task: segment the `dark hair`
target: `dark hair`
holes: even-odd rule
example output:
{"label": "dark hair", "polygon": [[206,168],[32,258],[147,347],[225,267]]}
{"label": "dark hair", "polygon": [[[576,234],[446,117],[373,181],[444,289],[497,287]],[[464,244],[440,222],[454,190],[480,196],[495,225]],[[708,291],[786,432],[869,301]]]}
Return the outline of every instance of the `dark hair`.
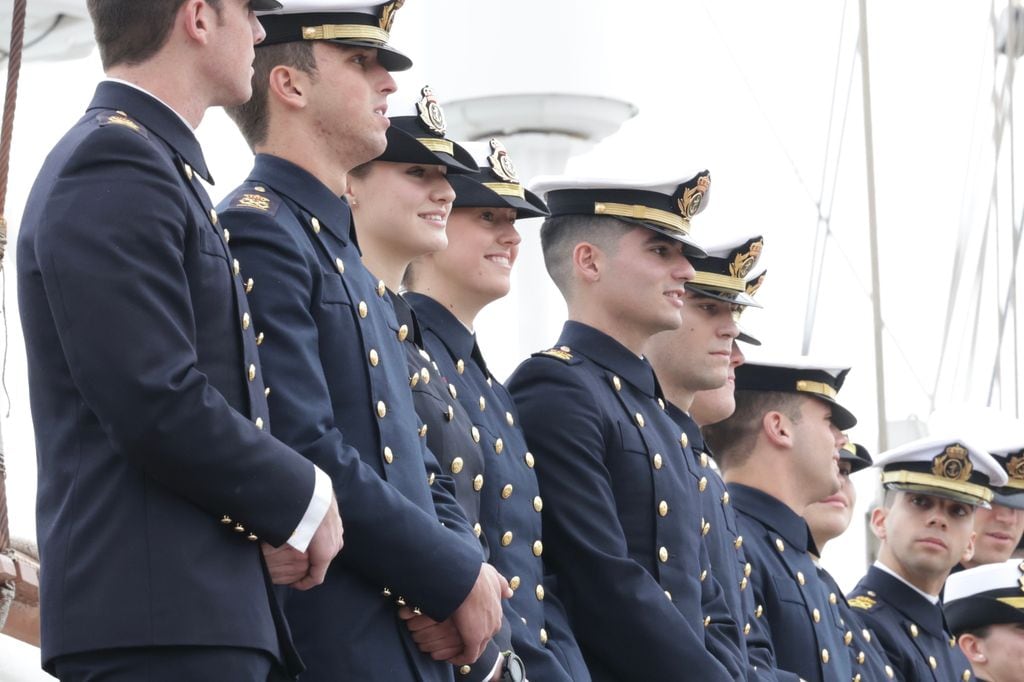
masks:
{"label": "dark hair", "polygon": [[[105,69],[121,64],[135,65],[144,62],[153,56],[166,44],[174,24],[176,13],[187,0],[87,0],[87,5],[94,27],[94,35],[99,48],[102,64]],[[205,0],[220,15],[221,0]]]}
{"label": "dark hair", "polygon": [[543,223],[540,230],[542,251],[546,268],[551,278],[564,296],[568,296],[571,279],[573,251],[576,245],[582,242],[588,242],[609,253],[614,253],[622,236],[638,226],[608,216],[566,215],[548,217]]}
{"label": "dark hair", "polygon": [[776,411],[783,413],[792,421],[797,422],[802,418],[801,406],[806,398],[795,393],[783,392],[738,390],[735,393],[736,408],[731,416],[720,422],[703,427],[702,432],[723,471],[731,467],[740,466],[748,460],[756,444],[757,436],[761,428],[762,418],[767,412]]}
{"label": "dark hair", "polygon": [[269,130],[268,107],[269,77],[272,70],[278,66],[293,67],[316,78],[317,65],[312,42],[288,42],[257,48],[253,65],[252,96],[248,101],[242,104],[224,108],[228,114],[237,125],[249,146],[253,148],[265,141]]}

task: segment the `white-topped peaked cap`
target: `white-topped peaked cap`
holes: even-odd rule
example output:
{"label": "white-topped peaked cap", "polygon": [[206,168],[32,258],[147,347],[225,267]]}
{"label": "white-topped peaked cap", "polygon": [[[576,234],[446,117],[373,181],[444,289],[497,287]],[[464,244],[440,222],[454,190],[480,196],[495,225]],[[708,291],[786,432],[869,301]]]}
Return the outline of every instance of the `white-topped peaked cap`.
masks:
{"label": "white-topped peaked cap", "polygon": [[992,625],[1024,623],[1024,563],[1019,559],[1010,559],[1006,561],[970,568],[950,575],[945,584],[944,593],[944,610],[951,632],[957,635],[967,631]]}
{"label": "white-topped peaked cap", "polygon": [[837,396],[850,369],[805,356],[781,359],[773,358],[750,360],[738,366],[735,372],[735,390],[805,394],[817,398],[830,404],[832,413],[831,421],[841,430],[848,430],[857,424],[857,418],[837,401]]}
{"label": "white-topped peaked cap", "polygon": [[446,120],[443,110],[430,86],[424,86],[420,90],[418,99],[414,102],[404,98],[399,114],[389,116],[390,125],[386,133],[387,143],[386,150],[375,160],[412,164],[445,165],[449,174],[476,172],[476,166],[471,154],[461,146],[446,137]]}
{"label": "white-topped peaked cap", "polygon": [[[754,274],[748,275],[745,286],[745,293],[747,297],[753,298],[756,293],[763,284],[766,278],[767,268],[759,266],[754,269]],[[762,342],[747,331],[741,326],[736,340],[745,343],[756,346],[761,346]],[[746,310],[746,306],[739,309],[738,314],[741,315]]]}
{"label": "white-topped peaked cap", "polygon": [[289,42],[324,41],[353,46],[378,49],[377,57],[380,64],[390,71],[408,70],[413,65],[409,58],[388,44],[391,29],[397,10],[404,5],[405,0],[392,0],[388,2],[373,2],[345,0],[284,0],[283,6],[275,10],[258,13],[267,36],[256,48]]}
{"label": "white-topped peaked cap", "polygon": [[993,503],[1017,509],[1024,509],[1024,422],[1008,418],[993,429],[989,428],[979,440],[1007,474],[1007,483],[994,491]]}
{"label": "white-topped peaked cap", "polygon": [[575,215],[607,216],[644,226],[683,243],[689,256],[704,257],[707,251],[690,235],[692,218],[707,206],[710,189],[710,174],[706,169],[694,173],[670,179],[650,180],[628,180],[605,178],[562,176],[543,176],[534,179],[530,187],[543,197],[552,216]]}
{"label": "white-topped peaked cap", "polygon": [[1005,486],[1007,478],[1006,473],[989,453],[959,437],[951,436],[931,436],[915,440],[880,454],[875,462],[875,466],[882,470],[881,481],[886,488],[945,497],[976,506],[986,506],[993,498],[993,488]]}
{"label": "white-topped peaked cap", "polygon": [[496,138],[492,138],[487,141],[471,142],[463,144],[472,156],[476,172],[449,180],[456,194],[454,208],[478,208],[483,207],[516,209],[516,219],[546,216],[549,212],[540,197],[523,186],[512,158],[501,141]]}
{"label": "white-topped peaked cap", "polygon": [[703,296],[743,306],[763,307],[752,296],[746,295],[747,279],[758,263],[764,246],[764,238],[760,235],[735,239],[705,247],[707,257],[694,261],[695,275],[693,280],[686,283],[686,289]]}

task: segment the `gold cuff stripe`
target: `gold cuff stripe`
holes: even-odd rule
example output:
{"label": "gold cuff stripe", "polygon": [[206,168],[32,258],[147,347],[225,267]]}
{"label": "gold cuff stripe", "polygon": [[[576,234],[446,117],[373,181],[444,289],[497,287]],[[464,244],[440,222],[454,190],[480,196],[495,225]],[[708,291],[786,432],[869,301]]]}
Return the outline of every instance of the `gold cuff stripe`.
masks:
{"label": "gold cuff stripe", "polygon": [[795,387],[797,391],[811,393],[826,396],[834,399],[837,395],[836,389],[826,383],[806,380],[798,380]]}
{"label": "gold cuff stripe", "polygon": [[1003,597],[998,599],[998,601],[1006,604],[1014,608],[1020,609],[1024,609],[1024,597]]}
{"label": "gold cuff stripe", "polygon": [[525,199],[525,192],[522,185],[514,183],[484,182],[483,186],[502,196],[515,196],[521,199]]}
{"label": "gold cuff stripe", "polygon": [[454,155],[454,147],[452,142],[446,139],[434,138],[417,138],[418,143],[419,142],[430,151],[446,153],[450,155]]}
{"label": "gold cuff stripe", "polygon": [[955,492],[989,502],[993,499],[993,491],[985,486],[976,484],[952,480],[926,473],[901,470],[882,473],[881,479],[883,484],[889,483],[918,485]]}
{"label": "gold cuff stripe", "polygon": [[634,205],[615,203],[595,202],[593,212],[597,215],[607,215],[630,218],[640,220],[654,222],[673,230],[680,232],[684,235],[689,235],[690,221],[681,216],[670,212],[641,205]]}
{"label": "gold cuff stripe", "polygon": [[745,280],[715,273],[704,272],[697,270],[692,283],[699,285],[704,285],[736,292],[745,292],[746,286]]}
{"label": "gold cuff stripe", "polygon": [[375,41],[381,43],[386,43],[389,39],[389,33],[378,27],[364,25],[334,24],[302,27],[302,39],[309,40],[358,39]]}

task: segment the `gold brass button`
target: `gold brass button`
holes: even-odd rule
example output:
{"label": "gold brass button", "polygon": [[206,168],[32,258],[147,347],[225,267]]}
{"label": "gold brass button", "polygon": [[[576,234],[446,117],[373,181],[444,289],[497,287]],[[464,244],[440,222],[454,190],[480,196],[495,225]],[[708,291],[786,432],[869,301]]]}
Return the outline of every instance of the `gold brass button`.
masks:
{"label": "gold brass button", "polygon": [[829,603],[833,605],[837,604],[837,597],[834,592],[830,592],[829,597]]}
{"label": "gold brass button", "polygon": [[524,459],[528,467],[532,469],[535,465],[535,461],[534,456],[529,452],[525,452]]}
{"label": "gold brass button", "polygon": [[666,563],[668,561],[669,555],[668,551],[666,547],[663,546],[659,548],[659,558],[662,563]]}
{"label": "gold brass button", "polygon": [[423,438],[427,435],[428,429],[428,425],[424,423],[425,424],[422,424],[418,432],[420,437]]}
{"label": "gold brass button", "polygon": [[513,539],[513,535],[511,531],[506,531],[501,537],[501,542],[502,546],[509,546]]}
{"label": "gold brass button", "polygon": [[704,621],[704,626],[705,628],[709,627],[709,626],[711,622],[711,617],[709,616],[705,616]]}
{"label": "gold brass button", "polygon": [[514,420],[513,416],[510,412],[506,412],[505,415],[506,421],[509,426],[514,426],[515,421]]}
{"label": "gold brass button", "polygon": [[495,442],[494,447],[496,454],[501,454],[504,447],[502,438],[498,437]]}
{"label": "gold brass button", "polygon": [[857,657],[856,661],[857,659],[858,664],[862,664],[865,662],[866,658],[865,654],[863,651],[859,651]]}
{"label": "gold brass button", "polygon": [[645,426],[645,421],[643,415],[638,412],[635,415],[635,419],[638,425],[642,428]]}
{"label": "gold brass button", "polygon": [[386,291],[386,286],[383,280],[379,280],[377,284],[376,291],[379,296],[383,297]]}
{"label": "gold brass button", "polygon": [[193,178],[193,171],[190,165],[186,163],[187,164],[183,164],[183,167],[187,180],[191,181]]}
{"label": "gold brass button", "polygon": [[474,490],[478,492],[482,489],[484,480],[482,475],[478,473],[478,475],[474,477],[473,486]]}
{"label": "gold brass button", "polygon": [[258,185],[254,186],[254,190],[261,193],[266,192],[266,188],[262,186]]}
{"label": "gold brass button", "polygon": [[264,426],[264,422],[262,418],[261,417],[257,417],[254,421],[255,426],[260,430],[263,430]]}
{"label": "gold brass button", "polygon": [[462,665],[459,670],[461,675],[467,675],[472,671],[471,666],[467,665]]}
{"label": "gold brass button", "polygon": [[450,467],[452,473],[456,474],[460,473],[463,469],[464,462],[461,457],[455,457],[452,461]]}
{"label": "gold brass button", "polygon": [[226,244],[229,244],[230,240],[230,232],[227,228],[223,228],[223,237]]}
{"label": "gold brass button", "polygon": [[233,530],[238,533],[242,533],[246,531],[243,525],[239,523],[238,523],[234,526]]}
{"label": "gold brass button", "polygon": [[436,474],[434,472],[430,472],[428,476],[428,485],[432,486],[435,482],[436,478]]}
{"label": "gold brass button", "polygon": [[909,629],[910,631],[911,636],[915,638],[919,636],[919,630],[917,625],[915,624],[911,624]]}
{"label": "gold brass button", "polygon": [[221,517],[221,523],[225,525],[230,525],[234,522],[232,520],[229,516],[225,515]]}
{"label": "gold brass button", "polygon": [[804,574],[800,571],[798,571],[797,574],[797,581],[801,586],[805,585],[805,578]]}
{"label": "gold brass button", "polygon": [[621,381],[618,376],[612,375],[612,383],[614,388],[617,392],[621,390],[622,386]]}
{"label": "gold brass button", "polygon": [[407,325],[403,324],[399,328],[397,335],[399,341],[405,341],[408,336],[409,330]]}
{"label": "gold brass button", "polygon": [[486,407],[486,402],[485,397],[481,395],[479,398],[479,408],[481,411],[485,411]]}
{"label": "gold brass button", "polygon": [[533,500],[533,507],[536,512],[541,512],[543,508],[543,502],[541,496],[535,496]]}
{"label": "gold brass button", "polygon": [[704,492],[706,490],[708,482],[706,477],[701,477],[698,483],[698,488],[700,492]]}
{"label": "gold brass button", "polygon": [[680,444],[683,448],[687,447],[688,443],[688,437],[686,433],[682,432],[680,436]]}
{"label": "gold brass button", "polygon": [[829,662],[830,656],[828,649],[823,649],[821,653],[821,658],[822,662],[826,664]]}
{"label": "gold brass button", "polygon": [[735,549],[739,550],[742,546],[743,542],[743,538],[741,535],[736,537],[734,541],[734,545]]}
{"label": "gold brass button", "polygon": [[249,312],[244,312],[242,318],[242,329],[247,330],[251,323],[251,318]]}
{"label": "gold brass button", "polygon": [[453,399],[457,399],[457,390],[454,384],[449,383],[448,386],[448,391],[451,396]]}
{"label": "gold brass button", "polygon": [[700,582],[704,582],[707,579],[708,571],[705,569],[701,571],[700,578]]}
{"label": "gold brass button", "polygon": [[870,643],[871,641],[871,634],[869,630],[867,629],[863,629],[862,631],[862,635],[866,642]]}
{"label": "gold brass button", "polygon": [[752,571],[752,567],[751,563],[747,562],[744,567],[744,572],[743,570],[744,577],[749,577]]}
{"label": "gold brass button", "polygon": [[217,225],[218,221],[218,217],[217,213],[215,209],[211,208],[210,210],[210,214],[211,222],[215,225]]}
{"label": "gold brass button", "polygon": [[938,668],[937,667],[937,660],[933,657],[935,656],[929,656],[928,661],[929,665],[933,670]]}
{"label": "gold brass button", "polygon": [[384,418],[386,416],[387,412],[386,404],[382,401],[378,401],[376,407],[377,413],[380,418]]}
{"label": "gold brass button", "polygon": [[705,521],[702,526],[701,533],[702,531],[702,535],[707,536],[711,529],[711,525],[710,522]]}
{"label": "gold brass button", "polygon": [[233,259],[232,264],[232,270],[234,275],[237,276],[240,274],[240,264],[237,259]]}
{"label": "gold brass button", "polygon": [[749,635],[749,634],[751,630],[751,626],[749,622],[744,625],[743,631],[744,635]]}
{"label": "gold brass button", "polygon": [[370,349],[368,356],[369,362],[371,366],[376,367],[379,363],[379,353],[374,349]]}
{"label": "gold brass button", "polygon": [[452,405],[448,405],[447,410],[445,415],[447,420],[447,421],[451,422],[454,418],[454,410]]}
{"label": "gold brass button", "polygon": [[257,346],[261,346],[263,342],[265,337],[263,332],[260,332],[256,337],[256,344]]}
{"label": "gold brass button", "polygon": [[249,382],[254,381],[256,374],[256,368],[254,364],[250,364],[248,368],[247,375]]}
{"label": "gold brass button", "polygon": [[844,643],[849,646],[852,642],[853,636],[851,631],[847,631],[844,635]]}
{"label": "gold brass button", "polygon": [[383,450],[383,454],[385,462],[389,464],[393,463],[394,457],[393,452],[391,448],[386,445]]}
{"label": "gold brass button", "polygon": [[357,306],[358,310],[358,313],[361,318],[366,318],[368,314],[368,309],[367,305],[364,301],[360,301]]}
{"label": "gold brass button", "polygon": [[894,672],[891,666],[887,664],[885,666],[885,670],[887,677],[891,679],[894,678]]}
{"label": "gold brass button", "polygon": [[456,370],[459,375],[464,374],[465,364],[462,359],[458,359],[456,363]]}
{"label": "gold brass button", "polygon": [[705,468],[707,467],[709,462],[708,457],[706,453],[702,452],[701,454],[700,452],[700,463],[701,467]]}
{"label": "gold brass button", "polygon": [[972,674],[970,670],[965,670],[962,675],[962,678],[963,682],[968,682],[971,678]]}
{"label": "gold brass button", "polygon": [[663,460],[662,456],[658,453],[656,453],[653,458],[653,464],[655,469],[660,470],[663,465]]}
{"label": "gold brass button", "polygon": [[821,619],[820,611],[816,608],[814,608],[812,612],[812,616],[813,620],[815,623],[819,623]]}
{"label": "gold brass button", "polygon": [[533,543],[532,550],[533,554],[537,557],[542,556],[543,550],[543,546],[542,541],[538,540]]}
{"label": "gold brass button", "polygon": [[271,392],[271,388],[268,386],[264,389],[265,397],[269,397]]}
{"label": "gold brass button", "polygon": [[672,600],[672,596],[670,591],[666,590],[664,593],[667,599],[670,601]]}
{"label": "gold brass button", "polygon": [[475,443],[480,443],[480,434],[478,428],[475,426],[471,426],[471,437]]}
{"label": "gold brass button", "polygon": [[663,517],[667,516],[669,509],[668,503],[663,500],[659,503],[658,510],[659,515]]}
{"label": "gold brass button", "polygon": [[747,577],[742,577],[739,584],[741,591],[745,590],[748,586],[749,582]]}
{"label": "gold brass button", "polygon": [[513,486],[510,484],[506,484],[502,489],[501,496],[504,500],[510,498],[513,492]]}
{"label": "gold brass button", "polygon": [[258,540],[258,536],[251,532],[247,535],[247,540],[251,542],[254,542]]}
{"label": "gold brass button", "polygon": [[321,225],[319,221],[316,217],[311,217],[310,223],[313,230],[315,234],[319,234],[321,230]]}
{"label": "gold brass button", "polygon": [[546,645],[548,641],[548,634],[545,628],[541,628],[540,633],[540,640],[542,644]]}
{"label": "gold brass button", "polygon": [[659,407],[663,410],[667,409],[665,403],[663,399],[659,397],[657,400]]}
{"label": "gold brass button", "polygon": [[545,593],[543,585],[538,584],[536,588],[535,592],[537,599],[541,601],[544,599]]}
{"label": "gold brass button", "polygon": [[251,277],[246,280],[245,286],[245,293],[247,294],[251,293],[254,287],[254,279]]}
{"label": "gold brass button", "polygon": [[343,261],[340,257],[335,259],[335,264],[336,268],[340,274],[344,274],[345,270],[345,266]]}
{"label": "gold brass button", "polygon": [[782,540],[776,537],[775,544],[776,547],[779,552],[783,552],[785,548],[785,546]]}
{"label": "gold brass button", "polygon": [[521,580],[519,576],[513,576],[509,581],[510,588],[514,590],[518,589],[521,583]]}
{"label": "gold brass button", "polygon": [[428,384],[430,381],[430,373],[425,367],[420,369],[420,379],[424,384]]}
{"label": "gold brass button", "polygon": [[[476,537],[478,538],[481,536],[482,532],[482,528],[480,523],[476,523],[473,527],[473,531]],[[514,586],[513,589],[515,589]]]}
{"label": "gold brass button", "polygon": [[755,609],[755,616],[756,618],[760,618],[763,614],[763,606],[759,604]]}

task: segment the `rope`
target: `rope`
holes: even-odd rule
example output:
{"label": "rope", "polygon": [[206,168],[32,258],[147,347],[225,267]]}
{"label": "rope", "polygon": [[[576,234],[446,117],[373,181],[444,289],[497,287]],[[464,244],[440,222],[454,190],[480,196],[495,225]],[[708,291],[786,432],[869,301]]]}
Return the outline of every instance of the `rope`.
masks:
{"label": "rope", "polygon": [[[26,12],[27,0],[14,0],[12,19],[11,41],[8,62],[8,75],[5,95],[3,116],[0,122],[0,272],[3,272],[3,259],[7,243],[7,224],[4,216],[8,183],[8,175],[18,79],[20,71]],[[6,551],[10,545],[9,524],[6,491],[6,474],[3,449],[0,445],[0,552]],[[1,615],[6,616],[5,610]]]}

